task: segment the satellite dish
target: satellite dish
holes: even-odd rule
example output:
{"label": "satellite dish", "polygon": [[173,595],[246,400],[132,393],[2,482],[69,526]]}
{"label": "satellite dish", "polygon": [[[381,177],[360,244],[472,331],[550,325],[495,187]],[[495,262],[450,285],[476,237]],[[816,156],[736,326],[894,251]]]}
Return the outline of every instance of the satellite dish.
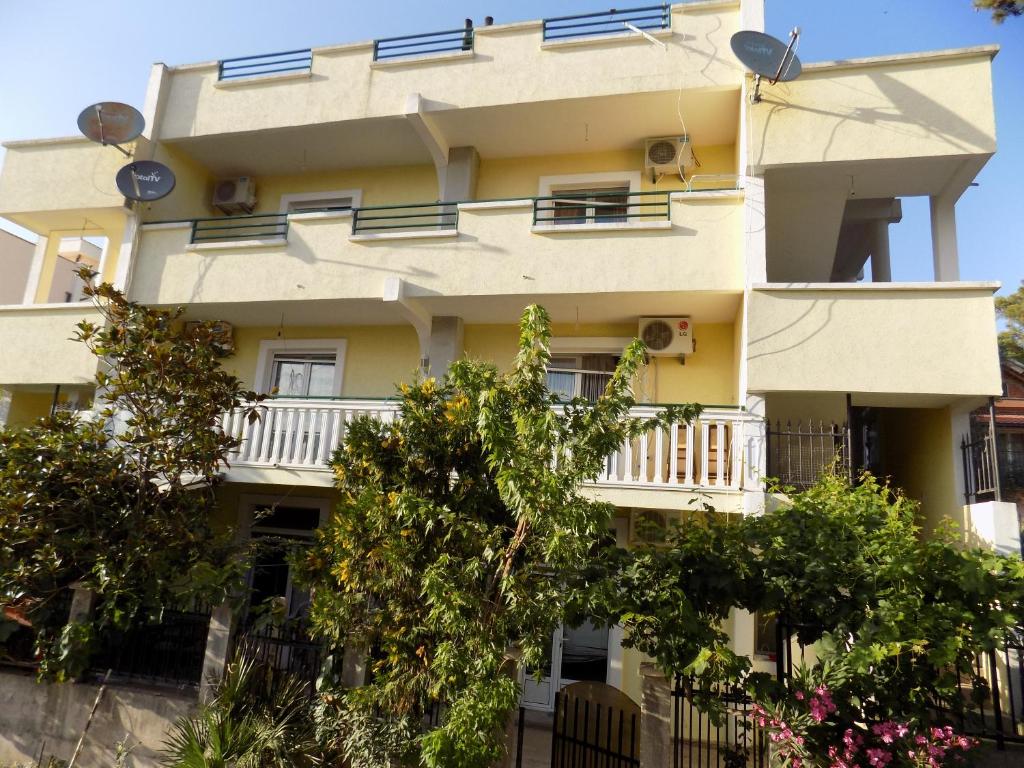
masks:
{"label": "satellite dish", "polygon": [[158,200],[168,195],[174,189],[176,181],[174,174],[166,165],[155,161],[142,160],[130,163],[122,167],[116,175],[116,184],[121,193],[128,199],[147,202]]}
{"label": "satellite dish", "polygon": [[731,47],[736,57],[755,74],[755,89],[751,99],[754,103],[760,102],[760,81],[762,77],[768,78],[769,84],[773,85],[777,82],[787,82],[795,79],[802,73],[802,66],[795,52],[796,45],[799,39],[800,29],[795,27],[791,32],[788,44],[762,32],[746,30],[735,33],[731,39]]}
{"label": "satellite dish", "polygon": [[103,145],[118,145],[129,142],[140,136],[145,126],[145,121],[141,113],[132,106],[116,102],[103,102],[87,106],[80,114],[77,122],[80,130],[87,138]]}

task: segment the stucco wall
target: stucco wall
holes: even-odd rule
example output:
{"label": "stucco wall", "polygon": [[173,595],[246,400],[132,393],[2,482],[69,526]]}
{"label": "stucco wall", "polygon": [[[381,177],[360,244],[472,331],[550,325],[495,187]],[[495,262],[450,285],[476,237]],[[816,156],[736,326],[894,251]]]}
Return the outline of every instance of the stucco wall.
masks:
{"label": "stucco wall", "polygon": [[750,295],[749,387],[753,392],[792,391],[815,391],[957,395],[996,395],[1001,393],[992,287],[967,284],[921,284],[915,287],[892,284],[887,289],[876,284],[850,287],[816,285],[811,289],[783,286],[758,287]]}
{"label": "stucco wall", "polygon": [[[95,684],[38,684],[32,676],[9,671],[0,671],[0,765],[10,762],[34,765],[41,752],[65,760],[70,759],[87,720],[98,690]],[[112,765],[116,744],[122,741],[133,747],[129,763],[134,768],[151,768],[159,765],[158,757],[167,729],[176,719],[189,713],[194,705],[194,696],[168,691],[151,691],[134,688],[108,686],[91,725],[77,765],[83,768],[108,768]]]}
{"label": "stucco wall", "polygon": [[763,101],[750,109],[751,162],[762,167],[866,159],[886,159],[990,153],[995,151],[995,125],[991,81],[991,48],[968,53],[942,54],[917,54],[805,68],[803,75],[792,82],[763,87]]}
{"label": "stucco wall", "polygon": [[91,306],[61,305],[20,308],[3,308],[0,312],[0,348],[4,353],[0,358],[0,384],[10,385],[23,384],[62,384],[85,383],[93,380],[97,364],[96,359],[85,345],[71,340],[76,324],[84,318],[99,324],[101,314]]}
{"label": "stucco wall", "polygon": [[532,210],[529,206],[501,209],[460,207],[458,236],[417,240],[378,239],[354,242],[348,239],[351,226],[349,219],[292,219],[286,244],[254,248],[233,246],[211,250],[188,250],[189,228],[144,228],[131,287],[132,299],[145,303],[160,304],[360,298],[381,299],[385,278],[393,274],[407,279],[409,296],[443,296],[691,290],[742,290],[742,200],[737,197],[695,197],[671,203],[672,229],[532,233]]}
{"label": "stucco wall", "polygon": [[159,135],[165,139],[404,114],[406,95],[416,93],[461,108],[650,91],[674,91],[683,88],[739,86],[743,69],[731,56],[723,55],[739,23],[738,3],[723,2],[676,6],[672,12],[676,34],[667,40],[668,52],[639,37],[543,50],[540,21],[476,29],[475,57],[452,60],[441,58],[373,69],[371,42],[321,48],[314,51],[312,74],[308,78],[263,82],[227,88],[215,88],[218,74],[216,62],[172,69],[172,78]]}

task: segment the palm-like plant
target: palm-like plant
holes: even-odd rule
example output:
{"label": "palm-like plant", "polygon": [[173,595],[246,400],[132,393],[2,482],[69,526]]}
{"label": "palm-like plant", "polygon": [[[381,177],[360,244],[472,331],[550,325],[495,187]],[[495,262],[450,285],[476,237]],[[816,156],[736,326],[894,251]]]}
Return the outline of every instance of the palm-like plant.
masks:
{"label": "palm-like plant", "polygon": [[224,676],[217,683],[209,701],[202,705],[195,716],[179,718],[172,728],[165,743],[163,763],[173,768],[300,768],[321,763],[307,683],[240,655],[227,665]]}

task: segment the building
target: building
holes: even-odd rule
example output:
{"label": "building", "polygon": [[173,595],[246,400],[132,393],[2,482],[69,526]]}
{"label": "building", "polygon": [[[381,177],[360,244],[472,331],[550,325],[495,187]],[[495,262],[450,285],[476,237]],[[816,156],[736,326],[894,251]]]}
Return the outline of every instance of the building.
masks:
{"label": "building", "polygon": [[[639,391],[647,403],[700,401],[708,406],[699,422],[624,444],[589,491],[618,506],[614,532],[625,545],[642,536],[642,520],[659,522],[687,507],[699,490],[723,513],[752,514],[765,507],[765,476],[806,484],[838,455],[849,469],[871,468],[920,499],[929,525],[951,517],[973,536],[994,538],[999,505],[966,504],[961,442],[974,410],[1001,391],[991,284],[959,280],[955,203],[996,150],[989,46],[809,64],[798,80],[760,87],[761,101],[752,102],[753,78],[729,52],[733,32],[763,28],[762,0],[698,0],[635,13],[646,36],[621,25],[628,8],[577,19],[495,24],[402,40],[386,39],[243,59],[153,67],[143,107],[147,128],[131,150],[172,167],[178,182],[171,196],[145,205],[126,205],[113,182],[123,157],[81,137],[9,143],[0,184],[0,214],[39,235],[33,258],[38,288],[22,305],[0,307],[0,385],[11,392],[12,423],[46,414],[56,387],[88,404],[96,360],[68,339],[74,323],[97,314],[87,306],[52,301],[51,274],[64,237],[105,237],[95,269],[135,300],[156,306],[187,305],[187,318],[226,322],[235,353],[224,365],[254,389],[279,392],[261,424],[226,423],[244,442],[222,486],[223,514],[256,536],[282,526],[306,536],[332,505],[327,458],[355,412],[390,414],[393,385],[423,368],[437,375],[463,353],[508,366],[514,355],[517,319],[526,303],[543,303],[555,320],[552,387],[584,395],[600,383],[624,345],[639,333],[654,348],[668,321],[664,353],[655,350]],[[563,681],[593,676],[641,700],[640,656],[622,648],[616,628],[584,626],[554,636],[551,666],[540,682],[524,679],[524,705],[545,713]],[[935,274],[925,282],[892,283],[888,228],[899,223],[901,197],[929,198]],[[199,629],[187,660],[142,674],[187,684],[222,665],[233,629],[223,616],[189,609],[174,620]],[[266,562],[253,575],[257,593],[285,597],[292,620],[287,633],[262,638],[280,663],[303,670],[317,655],[302,633],[303,596],[291,590],[284,562]],[[108,715],[150,734],[194,699],[127,689]],[[0,714],[0,754],[34,755],[43,726],[9,722]],[[730,621],[735,646],[771,669],[752,616],[738,613]],[[253,528],[252,512],[287,497],[274,517]],[[74,688],[61,699],[68,708],[92,704]],[[50,749],[64,749],[65,741],[49,730]],[[66,184],[48,184],[59,167]]]}

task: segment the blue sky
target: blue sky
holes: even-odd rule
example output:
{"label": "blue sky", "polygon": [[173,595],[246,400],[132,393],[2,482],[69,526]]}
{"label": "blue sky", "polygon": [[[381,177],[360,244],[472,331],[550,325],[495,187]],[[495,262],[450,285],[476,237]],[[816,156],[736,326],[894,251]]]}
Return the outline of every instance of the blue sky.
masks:
{"label": "blue sky", "polygon": [[[141,107],[151,62],[176,64],[456,27],[468,16],[481,23],[488,14],[498,23],[607,9],[609,0],[516,0],[455,0],[443,3],[406,0],[368,2],[348,0],[174,0],[164,3],[117,0],[36,0],[0,0],[0,140],[75,135],[77,114],[84,105],[102,100],[124,101]],[[970,0],[767,0],[767,31],[783,38],[795,24],[803,30],[799,53],[804,62],[995,43],[1003,47],[993,65],[999,151],[957,205],[962,280],[1001,280],[1004,293],[1014,290],[1024,275],[1024,250],[1018,229],[1024,168],[1024,17],[996,26],[987,15],[973,11]],[[927,200],[904,200],[904,221],[892,229],[893,278],[897,280],[929,280],[932,274]],[[618,7],[647,4],[637,0]]]}

